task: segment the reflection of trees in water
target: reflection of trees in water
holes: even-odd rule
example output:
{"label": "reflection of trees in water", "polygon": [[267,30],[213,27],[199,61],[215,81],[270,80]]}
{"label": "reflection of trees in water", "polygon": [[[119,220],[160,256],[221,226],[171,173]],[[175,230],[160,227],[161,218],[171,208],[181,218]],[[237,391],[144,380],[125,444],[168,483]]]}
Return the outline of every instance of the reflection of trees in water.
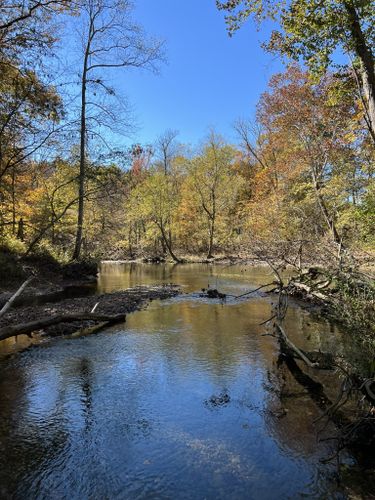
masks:
{"label": "reflection of trees in water", "polygon": [[156,348],[172,375],[176,370],[189,372],[193,369],[200,370],[202,363],[205,368],[204,376],[212,379],[212,383],[222,380],[223,387],[226,386],[226,381],[234,378],[244,363],[251,365],[259,362],[263,355],[267,360],[271,360],[275,349],[274,345],[269,342],[263,342],[261,335],[264,330],[259,324],[269,313],[270,307],[269,303],[256,300],[238,305],[209,304],[190,302],[180,302],[166,306],[153,308],[128,317],[127,326],[131,331],[134,327],[137,331],[161,333],[155,337],[150,337],[150,356],[154,355]]}
{"label": "reflection of trees in water", "polygon": [[[314,423],[315,419],[323,414],[332,404],[327,393],[329,379],[330,389],[334,388],[333,393],[336,397],[342,380],[338,379],[337,373],[331,372],[324,375],[316,370],[312,372],[302,363],[289,356],[280,355],[275,363],[275,368],[271,374],[272,388],[277,387],[276,391],[269,391],[267,400],[266,421],[269,433],[275,436],[277,441],[282,448],[292,452],[294,456],[314,460],[319,470],[319,483],[313,486],[319,493],[318,497],[333,498],[342,493],[342,497],[346,498],[348,490],[357,498],[367,498],[369,493],[374,487],[370,485],[373,480],[372,474],[366,475],[366,460],[371,459],[373,448],[367,435],[362,443],[359,436],[356,440],[354,446],[342,450],[340,458],[337,454],[339,444],[335,439],[342,428],[346,429],[350,422],[346,413],[340,410],[336,413],[332,414],[330,419],[318,420]],[[345,463],[344,468],[340,469],[340,464]],[[332,481],[333,474],[338,481]],[[367,469],[372,470],[372,464]],[[360,461],[364,458],[365,462]]]}
{"label": "reflection of trees in water", "polygon": [[[234,271],[241,276],[243,275],[243,270],[241,266],[232,266],[230,269],[224,266],[215,266],[207,264],[182,264],[177,263],[169,264],[153,264],[105,262],[100,264],[100,271],[98,283],[100,291],[109,292],[121,288],[126,288],[138,285],[157,284],[159,283],[172,282],[179,285],[188,285],[190,290],[194,290],[198,291],[203,287],[207,287],[207,285],[216,286],[217,281],[220,283],[225,280],[227,275],[233,276]],[[253,269],[251,269],[251,277],[253,278]]]}
{"label": "reflection of trees in water", "polygon": [[92,425],[93,420],[92,407],[92,376],[93,378],[92,362],[87,357],[82,357],[79,362],[78,368],[78,372],[81,384],[82,394],[81,399],[83,406],[83,412],[85,423],[85,431],[88,432]]}
{"label": "reflection of trees in water", "polygon": [[[36,419],[34,414],[30,412],[31,403],[28,396],[31,372],[16,363],[13,367],[11,357],[9,361],[3,362],[0,378],[0,442],[1,446],[0,461],[0,498],[27,498],[31,490],[36,497],[35,481],[43,473],[45,464],[53,460],[63,453],[68,441],[68,432],[64,426],[64,420],[56,417],[60,410],[56,404],[53,413],[43,419],[44,415],[40,415],[40,419]],[[50,420],[54,421],[54,426],[49,425]]]}
{"label": "reflection of trees in water", "polygon": [[[273,364],[273,368],[269,371],[265,402],[265,420],[270,434],[274,435],[281,448],[291,451],[295,456],[314,459],[318,464],[318,460],[325,458],[331,453],[332,449],[330,443],[319,443],[318,438],[319,425],[315,425],[314,420],[322,413],[318,410],[324,403],[322,399],[324,395],[323,387],[319,382],[315,381],[301,370],[293,359],[290,364],[283,354],[279,354]],[[327,427],[327,433],[334,430],[333,424]],[[326,467],[328,474],[331,469]]]}
{"label": "reflection of trees in water", "polygon": [[0,341],[0,355],[1,357],[9,355],[27,348],[33,344],[33,339],[26,335],[20,335],[13,337]]}
{"label": "reflection of trees in water", "polygon": [[[308,457],[326,456],[323,446],[318,448],[312,422],[319,412],[302,386],[298,384],[284,364],[278,365],[275,361],[279,349],[274,339],[260,336],[266,331],[260,323],[270,316],[270,303],[263,299],[253,299],[248,302],[235,305],[225,305],[182,302],[150,309],[128,317],[128,328],[143,332],[158,332],[142,345],[143,352],[138,349],[127,366],[120,348],[113,363],[124,363],[123,372],[110,377],[122,377],[117,386],[111,378],[112,387],[100,386],[100,366],[89,352],[85,356],[60,360],[59,387],[53,404],[54,409],[44,421],[25,423],[28,411],[27,395],[29,374],[15,364],[14,370],[8,370],[0,380],[0,442],[4,451],[0,456],[0,484],[4,485],[0,497],[10,496],[16,491],[25,492],[35,478],[56,459],[61,460],[74,431],[75,419],[83,422],[84,435],[73,436],[78,449],[74,451],[78,460],[84,457],[88,467],[96,462],[94,440],[100,434],[104,457],[114,448],[125,466],[128,457],[123,445],[124,437],[148,436],[159,423],[148,421],[160,379],[157,372],[141,367],[157,356],[156,369],[160,369],[160,377],[164,377],[163,369],[171,379],[175,374],[189,377],[193,369],[199,371],[203,379],[215,386],[215,403],[219,408],[226,403],[225,395],[220,392],[227,389],[231,399],[227,405],[238,404],[230,393],[232,381],[236,379],[250,386],[243,388],[246,396],[256,390],[251,384],[251,370],[257,367],[262,374],[269,368],[269,385],[261,394],[267,427],[282,448],[290,450],[293,455]],[[118,275],[121,279],[148,282],[190,280],[190,273],[197,273],[196,265],[191,271],[185,266],[141,266],[130,263],[124,279],[124,267]],[[299,346],[302,336],[312,333],[312,341],[323,341],[329,326],[321,323],[311,326],[309,316],[293,308],[287,320],[288,330]],[[213,267],[201,266],[203,275],[193,276],[191,281],[197,284],[216,274]],[[73,393],[74,402],[80,401],[80,412],[69,400]],[[119,268],[116,264],[113,272],[118,274]],[[73,423],[73,431],[68,426],[67,421]],[[248,370],[247,376],[237,370]],[[141,364],[133,369],[133,361]],[[113,409],[105,406],[108,402],[113,405]],[[102,424],[108,417],[108,425]],[[284,416],[282,409],[288,410]],[[122,410],[117,414],[116,407]]]}

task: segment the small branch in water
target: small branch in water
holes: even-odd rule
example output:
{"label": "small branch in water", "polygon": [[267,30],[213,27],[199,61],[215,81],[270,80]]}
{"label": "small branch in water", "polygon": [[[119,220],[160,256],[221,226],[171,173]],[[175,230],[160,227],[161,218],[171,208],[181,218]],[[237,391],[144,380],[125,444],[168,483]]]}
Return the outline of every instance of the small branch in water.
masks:
{"label": "small branch in water", "polygon": [[260,323],[259,326],[261,326],[269,322],[277,317],[277,315],[275,314],[266,320]]}
{"label": "small branch in water", "polygon": [[271,283],[266,284],[259,287],[253,290],[251,290],[242,294],[235,296],[237,295],[233,295],[227,294],[228,297],[232,297],[237,299],[240,298],[245,297],[243,296],[249,295],[258,291],[261,289],[275,284],[275,282],[271,282]]}

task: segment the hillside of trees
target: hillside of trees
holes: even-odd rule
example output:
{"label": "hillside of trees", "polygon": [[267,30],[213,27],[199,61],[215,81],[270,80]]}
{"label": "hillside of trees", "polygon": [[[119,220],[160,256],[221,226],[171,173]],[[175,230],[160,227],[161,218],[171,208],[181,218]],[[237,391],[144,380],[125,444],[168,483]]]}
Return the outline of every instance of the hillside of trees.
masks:
{"label": "hillside of trees", "polygon": [[[291,58],[284,72],[273,76],[258,103],[255,121],[239,120],[234,126],[238,139],[234,145],[214,130],[208,131],[200,145],[191,146],[174,130],[163,131],[148,144],[119,145],[115,140],[131,128],[124,97],[111,83],[110,75],[118,71],[143,69],[157,71],[164,58],[163,43],[150,37],[132,21],[132,4],[127,1],[84,1],[77,4],[69,0],[29,1],[16,6],[7,0],[1,0],[0,8],[0,246],[22,256],[34,253],[51,255],[59,261],[84,258],[130,258],[162,256],[178,261],[187,256],[213,257],[226,255],[247,256],[262,248],[287,245],[300,255],[307,248],[335,247],[371,257],[375,246],[374,79],[374,59],[372,51],[374,9],[370,2],[339,2],[348,25],[341,28],[347,39],[345,50],[352,58],[352,65],[334,65],[330,59],[335,47],[343,43],[332,27],[332,12],[312,10],[306,18],[299,12],[293,18],[286,12],[280,22],[285,35],[273,34],[270,47]],[[79,63],[79,74],[68,75],[54,56],[64,39],[63,25],[74,26],[80,41],[75,57]],[[264,4],[259,12],[252,2],[217,2],[227,12],[230,30],[234,31],[246,17],[271,15]],[[318,39],[312,35],[324,31]]]}

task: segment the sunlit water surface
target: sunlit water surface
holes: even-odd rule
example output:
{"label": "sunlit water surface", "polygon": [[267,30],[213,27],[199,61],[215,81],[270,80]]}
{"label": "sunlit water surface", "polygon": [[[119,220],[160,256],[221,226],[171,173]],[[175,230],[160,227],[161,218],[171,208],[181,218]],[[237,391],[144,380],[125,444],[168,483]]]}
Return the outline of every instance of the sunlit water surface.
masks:
{"label": "sunlit water surface", "polygon": [[[54,339],[2,359],[0,363],[0,497],[22,499],[111,499],[156,498],[160,499],[207,498],[237,499],[342,498],[334,478],[334,467],[319,463],[332,452],[325,444],[318,442],[313,420],[320,413],[304,390],[284,368],[276,366],[279,352],[277,343],[262,323],[271,315],[272,299],[259,292],[241,301],[230,299],[225,304],[200,298],[196,292],[209,284],[229,294],[238,295],[273,279],[266,268],[255,268],[196,265],[172,266],[103,264],[98,283],[99,290],[108,292],[137,285],[174,282],[181,285],[186,294],[163,302],[154,302],[145,310],[128,315],[125,327],[115,327],[92,336]],[[326,321],[315,317],[295,305],[290,306],[285,327],[298,346],[308,349],[335,350],[340,333]]]}

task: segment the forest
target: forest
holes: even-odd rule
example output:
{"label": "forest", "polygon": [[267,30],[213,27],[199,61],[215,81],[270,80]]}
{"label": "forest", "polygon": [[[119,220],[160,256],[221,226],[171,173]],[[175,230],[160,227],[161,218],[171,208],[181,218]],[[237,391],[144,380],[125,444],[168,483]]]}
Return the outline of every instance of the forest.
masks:
{"label": "forest", "polygon": [[[176,261],[188,256],[213,256],[251,254],[254,242],[273,245],[294,241],[296,245],[333,243],[363,254],[372,252],[375,244],[374,113],[373,7],[370,1],[357,12],[359,32],[350,25],[351,19],[347,13],[345,39],[335,40],[334,23],[324,11],[311,13],[310,24],[302,17],[282,19],[287,31],[286,46],[276,48],[299,58],[301,63],[289,61],[284,72],[274,75],[258,103],[254,122],[241,118],[234,125],[238,142],[231,144],[215,130],[210,130],[197,146],[187,145],[174,129],[163,131],[149,143],[118,147],[117,135],[131,128],[125,102],[108,81],[111,72],[131,67],[154,70],[163,63],[164,51],[162,42],[150,38],[131,22],[131,4],[127,2],[89,2],[78,5],[68,1],[30,2],[17,8],[3,0],[1,27],[0,230],[1,245],[24,256],[34,252],[50,254],[59,261],[82,258],[166,256]],[[52,54],[59,39],[59,23],[68,16],[77,27],[82,41],[80,65],[74,86],[64,81]],[[335,64],[332,53],[339,42],[352,58],[350,65]],[[326,40],[315,38],[314,31],[324,15]],[[219,6],[232,12],[237,1]],[[231,29],[238,20],[233,14],[229,21]],[[237,15],[252,14],[244,10]]]}

